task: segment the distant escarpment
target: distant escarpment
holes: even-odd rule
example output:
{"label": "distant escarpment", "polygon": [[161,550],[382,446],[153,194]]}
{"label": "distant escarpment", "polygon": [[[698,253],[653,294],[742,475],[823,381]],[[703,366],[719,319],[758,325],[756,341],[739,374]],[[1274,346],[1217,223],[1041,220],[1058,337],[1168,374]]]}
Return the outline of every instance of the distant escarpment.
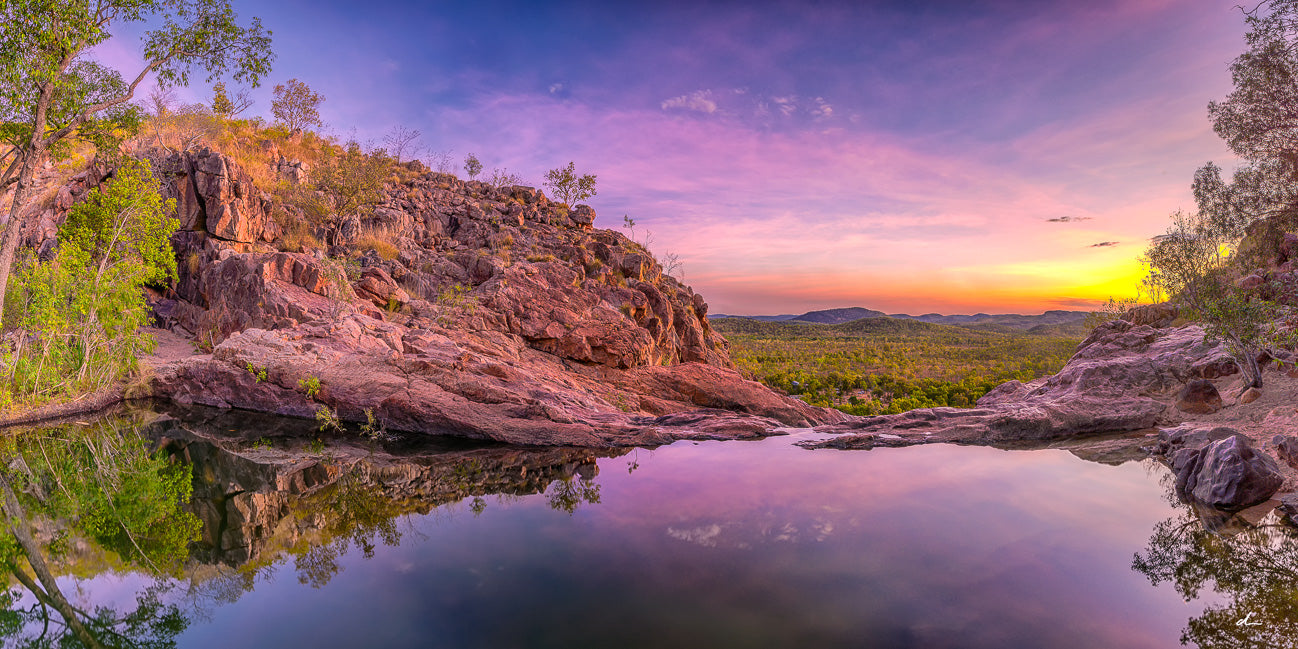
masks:
{"label": "distant escarpment", "polygon": [[[525,185],[499,187],[427,171],[418,163],[393,165],[377,200],[362,210],[326,209],[344,201],[311,183],[309,166],[282,157],[268,141],[262,155],[242,163],[216,150],[145,152],[168,197],[175,199],[181,229],[172,238],[179,265],[179,279],[151,298],[159,325],[194,340],[201,353],[157,365],[150,380],[152,395],[181,404],[198,404],[373,424],[399,430],[531,444],[600,446],[661,443],[682,438],[730,438],[769,434],[779,427],[817,425],[843,419],[840,413],[812,407],[743,378],[729,363],[727,340],[709,328],[706,301],[664,270],[648,250],[619,233],[594,228],[595,212],[587,205],[568,207]],[[53,247],[59,213],[28,241],[37,250]],[[58,194],[60,208],[83,188]],[[105,173],[77,180],[90,185]]]}

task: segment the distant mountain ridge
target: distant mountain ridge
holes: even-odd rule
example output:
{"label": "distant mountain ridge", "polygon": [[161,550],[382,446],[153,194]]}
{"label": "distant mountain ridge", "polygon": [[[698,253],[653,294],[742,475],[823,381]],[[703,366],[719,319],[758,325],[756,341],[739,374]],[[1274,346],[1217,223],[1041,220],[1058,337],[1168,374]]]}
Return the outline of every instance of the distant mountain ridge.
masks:
{"label": "distant mountain ridge", "polygon": [[1039,315],[1001,314],[944,315],[933,313],[916,316],[905,314],[890,314],[861,307],[847,307],[812,311],[799,315],[771,315],[739,316],[712,314],[712,318],[733,317],[768,322],[798,322],[818,324],[840,324],[865,318],[884,317],[919,321],[928,323],[983,328],[991,330],[1008,330],[1027,331],[1040,326],[1079,325],[1089,313],[1082,311],[1051,310]]}

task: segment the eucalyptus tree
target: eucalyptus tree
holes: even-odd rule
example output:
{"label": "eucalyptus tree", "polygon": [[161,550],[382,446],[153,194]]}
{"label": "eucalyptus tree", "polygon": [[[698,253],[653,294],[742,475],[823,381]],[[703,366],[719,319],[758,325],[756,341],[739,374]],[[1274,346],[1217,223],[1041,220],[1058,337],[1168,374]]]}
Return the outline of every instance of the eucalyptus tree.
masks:
{"label": "eucalyptus tree", "polygon": [[[0,139],[10,147],[0,155],[0,191],[14,187],[10,214],[0,239],[0,296],[4,296],[23,224],[20,216],[34,196],[36,173],[57,146],[77,137],[99,144],[109,143],[120,128],[138,125],[138,111],[129,103],[151,75],[161,88],[187,84],[194,71],[206,72],[208,80],[228,75],[255,86],[269,71],[271,61],[270,34],[256,18],[241,27],[228,0],[6,0],[0,3]],[[143,63],[129,77],[94,60],[91,50],[113,37],[109,30],[131,23],[144,23],[151,27],[142,36]]]}
{"label": "eucalyptus tree", "polygon": [[1209,103],[1209,114],[1214,130],[1243,161],[1226,181],[1221,168],[1210,162],[1199,169],[1194,176],[1193,190],[1198,208],[1220,235],[1239,238],[1250,225],[1269,217],[1292,221],[1298,216],[1298,16],[1298,0],[1271,0],[1243,10],[1249,30],[1246,37],[1247,49],[1229,66],[1235,89],[1223,100]]}
{"label": "eucalyptus tree", "polygon": [[1264,327],[1281,309],[1255,295],[1243,293],[1232,284],[1231,272],[1274,258],[1284,240],[1281,234],[1298,226],[1298,99],[1298,0],[1270,0],[1240,8],[1248,25],[1247,48],[1230,66],[1234,89],[1224,100],[1209,103],[1208,111],[1214,130],[1241,160],[1229,178],[1212,161],[1195,171],[1192,188],[1198,210],[1192,214],[1175,214],[1171,229],[1152,243],[1143,260],[1151,270],[1146,284],[1179,298],[1203,318],[1208,339],[1224,340],[1240,365],[1250,385],[1260,387],[1262,378],[1256,359],[1268,342]]}

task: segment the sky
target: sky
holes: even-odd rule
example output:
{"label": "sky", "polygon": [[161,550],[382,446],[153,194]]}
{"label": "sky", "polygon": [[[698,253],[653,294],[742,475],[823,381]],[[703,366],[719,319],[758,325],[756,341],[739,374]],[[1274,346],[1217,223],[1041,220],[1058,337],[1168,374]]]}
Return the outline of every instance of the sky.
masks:
{"label": "sky", "polygon": [[[1176,209],[1194,209],[1190,186],[1194,169],[1211,160],[1229,170],[1236,161],[1210,128],[1206,105],[1231,91],[1228,65],[1243,49],[1244,24],[1235,0],[1182,0],[807,2],[365,2],[282,0],[273,3],[234,0],[240,21],[256,16],[272,31],[277,59],[250,112],[269,117],[270,87],[296,77],[326,97],[320,109],[327,133],[377,142],[395,126],[417,129],[428,152],[449,152],[456,163],[473,152],[489,171],[501,168],[539,186],[547,170],[574,162],[579,173],[597,174],[596,227],[619,229],[659,254],[678,254],[685,281],[708,300],[712,313],[771,314],[850,306],[909,313],[1040,312],[1050,309],[1088,309],[1109,297],[1133,297],[1142,271],[1135,260]],[[99,50],[99,58],[128,70],[139,57],[139,44],[125,27]],[[211,99],[201,77],[183,95],[191,101]]]}

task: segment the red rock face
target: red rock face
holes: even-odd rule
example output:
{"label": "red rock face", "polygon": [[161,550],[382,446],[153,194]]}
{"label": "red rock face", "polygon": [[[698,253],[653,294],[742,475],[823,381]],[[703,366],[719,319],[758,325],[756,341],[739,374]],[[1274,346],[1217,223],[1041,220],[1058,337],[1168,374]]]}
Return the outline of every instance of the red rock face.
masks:
{"label": "red rock face", "polygon": [[176,199],[178,216],[183,230],[202,232],[222,241],[250,244],[259,241],[272,241],[276,231],[270,219],[271,198],[255,188],[250,175],[223,155],[208,148],[171,154],[151,161],[155,172],[163,181],[162,186],[165,197]]}
{"label": "red rock face", "polygon": [[[234,407],[308,417],[324,405],[346,420],[365,421],[368,409],[390,429],[483,438],[523,444],[600,446],[662,443],[680,438],[750,437],[788,426],[807,426],[844,420],[839,412],[811,407],[743,378],[731,368],[727,341],[708,327],[705,299],[664,271],[647,249],[616,232],[594,229],[595,212],[586,205],[570,209],[527,187],[497,188],[433,173],[387,188],[387,202],[362,219],[351,214],[316,235],[323,241],[350,242],[316,254],[279,252],[270,244],[282,229],[267,214],[293,212],[255,191],[247,173],[222,155],[206,149],[153,162],[178,204],[184,226],[173,238],[181,272],[166,310],[168,324],[216,346],[212,353],[160,369],[154,385],[156,393],[179,402]],[[308,398],[297,382],[317,378],[322,389]],[[259,380],[247,367],[267,370],[267,380]],[[380,258],[375,236],[387,243]]]}

